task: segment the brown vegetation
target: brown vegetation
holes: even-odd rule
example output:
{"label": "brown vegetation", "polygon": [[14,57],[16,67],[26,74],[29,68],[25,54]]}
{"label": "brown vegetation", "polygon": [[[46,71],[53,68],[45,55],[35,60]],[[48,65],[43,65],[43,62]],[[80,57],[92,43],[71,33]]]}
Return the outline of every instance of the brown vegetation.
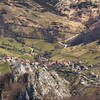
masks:
{"label": "brown vegetation", "polygon": [[23,81],[24,80],[20,81],[20,78],[18,82],[14,82],[14,78],[12,74],[8,73],[10,74],[5,74],[5,75],[0,77],[0,100],[1,100],[1,95],[3,99],[10,100],[18,100],[19,93],[23,90],[24,92],[25,87],[25,83],[24,85]]}

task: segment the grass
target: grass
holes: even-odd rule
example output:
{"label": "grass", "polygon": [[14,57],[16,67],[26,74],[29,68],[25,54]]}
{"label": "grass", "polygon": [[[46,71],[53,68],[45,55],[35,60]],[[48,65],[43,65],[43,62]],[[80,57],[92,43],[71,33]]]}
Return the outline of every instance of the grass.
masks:
{"label": "grass", "polygon": [[[71,47],[65,48],[66,49],[58,48],[56,50],[55,46],[59,45],[56,43],[49,43],[44,40],[34,39],[28,39],[24,38],[24,40],[26,44],[24,47],[23,47],[21,43],[19,43],[15,40],[11,38],[3,38],[3,36],[0,40],[0,44],[2,44],[2,42],[7,43],[8,43],[13,47],[15,47],[19,49],[24,49],[28,52],[32,49],[28,48],[32,46],[33,43],[34,49],[35,53],[34,51],[33,55],[29,54],[30,53],[24,54],[22,54],[22,53],[11,50],[7,50],[2,48],[0,48],[0,53],[3,54],[7,54],[12,56],[16,56],[24,59],[28,59],[32,61],[34,57],[34,53],[37,54],[44,53],[46,51],[53,51],[51,56],[53,57],[50,59],[55,60],[73,60],[78,61],[76,60],[81,60],[85,63],[87,64],[91,64],[98,63],[100,58],[95,59],[97,58],[96,57],[100,56],[100,45],[97,45],[97,43],[98,41],[93,42],[86,45],[83,45],[83,44]],[[13,40],[13,42],[11,42],[8,40]]]}
{"label": "grass", "polygon": [[29,55],[22,55],[18,57],[25,60],[26,59],[27,59],[31,61],[34,61],[34,57],[33,57]]}
{"label": "grass", "polygon": [[[66,29],[70,31],[71,31],[72,34],[66,34],[69,32],[61,32],[61,34],[65,34],[67,38],[71,36],[72,36],[73,33],[79,32],[79,31],[84,29],[84,25],[79,22],[73,21],[69,21],[69,19],[68,18],[63,16],[59,16],[59,15],[54,13],[54,10],[52,13],[52,8],[51,10],[48,6],[47,8],[41,5],[40,5],[33,0],[34,1],[23,1],[26,3],[32,6],[31,8],[28,8],[24,6],[17,3],[17,2],[21,2],[19,1],[18,0],[15,4],[15,1],[12,1],[12,5],[10,6],[6,5],[2,3],[0,4],[0,8],[2,8],[8,11],[6,15],[5,17],[4,15],[4,19],[8,20],[7,21],[6,23],[11,23],[9,22],[14,23],[9,25],[9,26],[12,31],[16,33],[22,33],[20,34],[24,33],[26,35],[32,34],[38,36],[38,38],[44,39],[43,38],[43,34],[41,34],[41,31],[36,31],[36,29],[41,28],[45,29],[49,27],[47,26],[50,26],[52,22],[54,22],[61,23],[64,27],[68,27],[70,28],[65,28],[66,31]],[[23,26],[26,25],[27,27]],[[41,11],[44,10],[44,12]],[[10,34],[11,36],[11,33]]]}
{"label": "grass", "polygon": [[[34,47],[35,48],[36,48],[38,52],[43,53],[45,51],[49,51],[54,50],[56,45],[58,44],[54,43],[49,43],[44,40],[34,39],[25,39],[26,44],[29,44],[27,45],[32,46],[33,43]],[[38,50],[41,49],[40,51]]]}
{"label": "grass", "polygon": [[[25,44],[27,44],[23,47],[21,43],[18,42],[12,38],[8,38],[2,37],[0,40],[0,45],[1,45],[3,41],[5,43],[3,44],[8,44],[12,46],[10,47],[5,45],[5,47],[13,48],[14,47],[17,49],[22,50],[20,49],[25,49],[27,53],[24,54],[20,52],[13,50],[9,50],[1,48],[0,49],[0,54],[6,54],[12,56],[16,56],[24,59],[28,59],[32,61],[33,59],[34,61],[34,54],[38,54],[43,53],[46,51],[48,51],[55,50],[55,46],[59,45],[56,43],[49,43],[44,40],[34,39],[30,39],[24,38]],[[32,50],[28,47],[31,47],[33,43],[34,47],[34,51],[36,51],[32,54],[30,54],[28,53]],[[8,41],[10,40],[13,40],[13,42]]]}
{"label": "grass", "polygon": [[96,41],[91,43],[90,43],[86,45],[83,45],[83,44],[71,47],[66,48],[64,49],[56,50],[54,51],[51,59],[56,60],[77,60],[75,61],[80,60],[89,65],[90,64],[94,64],[100,62],[100,58],[96,59],[96,57],[100,56],[100,45],[97,44],[98,41]]}
{"label": "grass", "polygon": [[5,62],[0,62],[0,72],[3,74],[10,72],[9,65],[9,63]]}
{"label": "grass", "polygon": [[[3,45],[4,46],[10,48],[14,48],[14,47],[20,50],[23,49],[24,49],[28,52],[31,50],[29,48],[25,46],[26,47],[22,47],[22,44],[17,42],[13,39],[12,38],[8,38],[2,37],[0,40],[0,45],[1,45],[3,41],[5,43],[3,44],[7,44],[11,45],[11,47]],[[6,49],[0,48],[0,53],[2,54],[6,54],[12,56],[17,56],[22,55],[20,52],[12,50],[8,50]],[[13,42],[11,42],[8,40],[13,40]]]}

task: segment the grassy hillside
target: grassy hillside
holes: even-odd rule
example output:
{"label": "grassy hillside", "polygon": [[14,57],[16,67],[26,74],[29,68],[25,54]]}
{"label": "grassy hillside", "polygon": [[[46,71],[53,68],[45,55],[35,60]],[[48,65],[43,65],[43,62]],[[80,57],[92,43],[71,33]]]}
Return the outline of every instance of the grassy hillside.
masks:
{"label": "grassy hillside", "polygon": [[[2,42],[5,48],[0,48],[0,54],[7,54],[13,56],[15,56],[27,59],[29,58],[32,62],[34,54],[44,53],[46,51],[52,51],[52,56],[51,54],[52,58],[50,59],[55,60],[81,60],[86,63],[89,64],[91,64],[98,63],[100,59],[99,54],[100,56],[100,44],[99,46],[98,41],[93,42],[86,45],[81,44],[76,46],[69,47],[64,49],[62,48],[61,47],[58,43],[49,43],[43,40],[32,39],[28,39],[24,38],[25,44],[27,44],[23,46],[22,43],[20,43],[15,40],[11,38],[2,38],[0,41],[0,45],[2,45]],[[34,50],[33,54],[30,54],[31,50],[30,46],[34,46]],[[25,52],[22,53],[21,51],[19,53],[19,50],[24,50],[27,52],[23,53]],[[13,42],[10,42],[10,40],[13,40]],[[58,48],[55,47],[59,46],[58,47]],[[6,45],[9,44],[8,46]],[[7,49],[8,48],[10,49]]]}
{"label": "grassy hillside", "polygon": [[[70,47],[64,49],[59,43],[58,45],[58,41],[64,41],[69,38],[85,30],[87,28],[86,27],[82,22],[75,19],[68,19],[68,17],[59,15],[50,5],[43,3],[42,4],[40,0],[39,1],[38,3],[36,0],[28,1],[30,0],[15,0],[7,1],[3,0],[5,1],[0,1],[0,47],[0,54],[6,54],[12,56],[16,56],[20,58],[27,59],[31,60],[29,61],[34,61],[34,55],[38,54],[42,54],[46,51],[48,51],[52,52],[51,59],[54,60],[74,60],[76,61],[81,60],[85,63],[87,64],[91,64],[98,63],[100,59],[99,54],[100,56],[100,45],[98,45],[97,41],[84,45],[82,44]],[[52,38],[57,41],[53,43],[47,42],[47,41]],[[35,52],[31,53],[31,48],[29,48],[33,46],[34,47],[34,51]],[[19,42],[16,40],[18,37],[22,42]],[[22,44],[23,40],[24,41],[24,45]]]}
{"label": "grassy hillside", "polygon": [[[29,39],[25,38],[21,40],[23,40],[25,44],[23,45],[22,43],[18,42],[14,39],[12,38],[8,38],[2,37],[0,40],[0,54],[6,54],[11,56],[15,56],[26,59],[30,59],[32,62],[34,55],[34,54],[45,53],[43,52],[48,51],[55,50],[55,46],[59,46],[59,44],[55,43],[49,43],[43,40],[37,39]],[[31,55],[31,48],[33,46],[34,51]]]}
{"label": "grassy hillside", "polygon": [[59,60],[57,59],[63,60],[67,60],[65,59],[70,60],[77,60],[75,61],[82,60],[84,63],[89,64],[94,64],[99,62],[100,60],[100,56],[99,58],[100,54],[100,44],[99,46],[98,41],[96,41],[91,43],[90,43],[86,45],[81,44],[76,46],[69,47],[64,49],[58,50],[55,51],[52,56],[53,56],[52,59],[55,60]]}
{"label": "grassy hillside", "polygon": [[9,63],[5,62],[0,62],[0,73],[4,73],[3,74],[10,72],[9,65]]}
{"label": "grassy hillside", "polygon": [[[80,22],[74,21],[76,20],[71,21],[66,17],[58,15],[53,8],[52,10],[51,7],[48,5],[41,3],[41,1],[37,2],[35,0],[29,1],[22,1],[16,0],[18,1],[11,0],[11,2],[0,1],[0,12],[1,12],[0,16],[1,20],[0,22],[0,26],[2,26],[2,31],[0,33],[4,35],[4,36],[17,37],[25,37],[37,39],[45,39],[45,38],[49,39],[50,37],[49,37],[50,35],[47,34],[51,34],[51,39],[54,36],[56,36],[57,40],[59,37],[60,39],[62,38],[61,35],[65,35],[67,38],[83,30],[84,30],[84,25]],[[54,23],[56,24],[51,24]],[[50,32],[52,31],[52,33]],[[60,37],[59,35],[60,33]],[[79,27],[81,28],[78,28]],[[55,31],[56,30],[58,31]],[[72,34],[69,34],[70,33]],[[57,35],[54,35],[55,34]]]}

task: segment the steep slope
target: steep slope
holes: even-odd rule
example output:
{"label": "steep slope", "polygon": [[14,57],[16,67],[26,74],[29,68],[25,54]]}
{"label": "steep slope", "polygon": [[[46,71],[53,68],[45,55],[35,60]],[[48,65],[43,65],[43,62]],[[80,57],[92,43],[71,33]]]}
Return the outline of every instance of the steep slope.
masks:
{"label": "steep slope", "polygon": [[100,20],[99,22],[100,19],[97,20],[97,21],[91,24],[85,32],[81,33],[78,35],[76,35],[76,36],[72,38],[67,40],[66,43],[69,45],[76,45],[82,43],[86,44],[87,43],[94,42],[92,41],[100,40]]}
{"label": "steep slope", "polygon": [[[69,97],[75,95],[87,92],[87,88],[91,89],[92,86],[97,88],[100,84],[100,54],[100,9],[99,4],[100,6],[100,0],[1,0],[0,3],[0,51],[1,57],[0,70],[0,99],[3,98],[3,100],[61,100]],[[10,71],[10,74],[2,75],[1,73],[6,73]],[[40,62],[35,62],[35,60],[38,61]],[[60,45],[63,44],[63,46]]]}
{"label": "steep slope", "polygon": [[[90,15],[96,16],[97,13],[98,16],[99,4],[99,0],[57,0],[51,1],[53,0],[45,0],[49,2],[50,2],[57,11],[64,16],[66,16],[70,19],[73,20],[77,19],[76,20],[84,22],[85,21],[89,18]],[[95,14],[95,15],[93,14],[94,12]]]}
{"label": "steep slope", "polygon": [[[49,40],[51,37],[51,41],[58,39],[65,36],[62,35],[68,35],[65,33],[72,33],[72,34],[80,32],[83,30],[84,30],[84,25],[82,25],[82,23],[74,21],[73,20],[73,24],[74,22],[78,25],[70,25],[70,20],[65,17],[59,15],[55,9],[53,5],[51,8],[50,4],[39,0],[25,0],[27,1],[21,0],[23,1],[15,0],[12,0],[8,1],[0,1],[0,15],[1,19],[0,23],[1,31],[0,33],[4,35],[5,36],[16,37],[33,38]],[[80,29],[76,28],[80,26]],[[73,27],[76,30],[72,30]]]}
{"label": "steep slope", "polygon": [[[0,25],[1,29],[0,30],[0,34],[2,34],[5,36],[15,37],[30,38],[44,39],[50,42],[53,41],[69,38],[69,37],[74,35],[74,34],[82,32],[86,27],[86,23],[89,19],[91,17],[96,18],[99,14],[99,1],[94,1],[87,0],[89,1],[83,0],[84,1],[78,0],[57,0],[51,1],[53,0],[42,0],[44,1],[38,0],[20,0],[22,1],[16,0],[12,0],[8,1],[0,1]],[[78,28],[79,27],[81,28]]]}
{"label": "steep slope", "polygon": [[[93,41],[98,40],[99,38],[99,27],[97,32],[96,29],[95,25],[100,26],[97,24],[99,19],[99,1],[89,0],[88,1],[84,0],[31,0],[11,0],[5,1],[7,0],[3,0],[1,1],[0,2],[0,32],[1,36],[0,45],[0,50],[1,54],[4,54],[12,56],[16,56],[24,59],[28,59],[32,61],[33,61],[33,57],[34,55],[44,53],[45,51],[49,51],[52,52],[51,59],[55,59],[57,60],[62,59],[69,60],[79,60],[80,56],[82,61],[86,58],[86,54],[92,55],[92,57],[87,59],[91,63],[98,62],[92,53],[93,52],[98,51],[96,54],[96,57],[99,53],[99,46],[98,43],[94,43]],[[59,41],[67,42],[69,46],[82,43],[86,43],[93,42],[93,47],[92,46],[90,47],[91,44],[85,45],[84,46],[80,45],[79,46],[71,47],[63,49]],[[31,55],[31,51],[30,47],[34,47],[34,51]],[[8,37],[13,37],[11,38],[5,38],[5,36]],[[97,46],[97,50],[93,49]],[[49,42],[56,42],[54,43],[47,43]],[[88,52],[88,51],[92,51],[92,52]],[[85,49],[83,48],[88,47]],[[80,52],[80,54],[77,53]]]}
{"label": "steep slope", "polygon": [[77,62],[61,63],[62,62],[52,62],[48,64],[44,63],[45,64],[38,63],[40,62],[35,62],[29,63],[23,60],[21,61],[19,61],[19,59],[15,57],[11,57],[11,63],[10,65],[11,73],[6,74],[4,75],[0,74],[0,99],[3,100],[64,100],[68,100],[70,96],[71,97],[73,98],[76,96],[82,96],[85,92],[86,94],[88,89],[88,94],[91,93],[91,90],[96,90],[94,89],[99,88],[100,82],[100,63],[88,66],[85,65],[81,63]]}
{"label": "steep slope", "polygon": [[[27,63],[26,62],[26,66],[24,62],[19,63],[15,61],[12,60],[12,66],[11,64],[12,74],[8,74],[4,76],[7,77],[4,79],[8,78],[7,80],[3,80],[8,82],[3,83],[1,84],[9,84],[9,86],[11,85],[11,90],[8,91],[7,88],[10,88],[8,87],[6,87],[4,91],[3,89],[0,94],[2,93],[4,95],[8,95],[5,97],[1,99],[14,100],[12,99],[17,100],[43,100],[45,99],[50,100],[48,99],[53,100],[60,100],[65,98],[69,98],[71,95],[70,96],[69,86],[69,82],[59,76],[56,72],[52,70],[53,71],[48,71],[48,67],[47,69],[45,66],[37,64],[36,66],[36,64],[30,65]],[[15,87],[16,89],[13,89],[12,87],[14,86],[12,85],[17,85],[18,84],[17,88],[16,86]],[[9,94],[11,93],[9,92],[13,92],[13,90],[15,91],[15,95],[12,94],[14,93]],[[2,85],[0,89],[4,87]],[[2,76],[0,77],[1,79],[2,77]],[[2,81],[0,80],[2,82],[4,81]],[[22,88],[19,88],[20,87]]]}

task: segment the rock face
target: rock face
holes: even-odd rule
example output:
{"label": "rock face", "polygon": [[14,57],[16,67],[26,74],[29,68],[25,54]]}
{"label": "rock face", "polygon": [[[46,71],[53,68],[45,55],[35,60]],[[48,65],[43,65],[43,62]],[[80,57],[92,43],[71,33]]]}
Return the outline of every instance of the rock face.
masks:
{"label": "rock face", "polygon": [[[25,81],[26,85],[26,89],[25,87],[24,91],[20,91],[20,93],[18,97],[18,100],[22,100],[21,97],[25,99],[24,100],[42,100],[43,98],[53,100],[57,100],[55,99],[59,100],[70,97],[69,86],[69,82],[64,79],[60,78],[56,72],[54,71],[48,71],[48,68],[45,67],[40,65],[28,65],[28,64],[23,66],[23,64],[13,63],[13,65],[11,67],[13,71],[14,75],[17,75],[14,73],[19,73],[19,75],[23,75],[24,76],[24,80],[27,80]],[[15,81],[17,82],[18,81],[18,77],[15,77]]]}

